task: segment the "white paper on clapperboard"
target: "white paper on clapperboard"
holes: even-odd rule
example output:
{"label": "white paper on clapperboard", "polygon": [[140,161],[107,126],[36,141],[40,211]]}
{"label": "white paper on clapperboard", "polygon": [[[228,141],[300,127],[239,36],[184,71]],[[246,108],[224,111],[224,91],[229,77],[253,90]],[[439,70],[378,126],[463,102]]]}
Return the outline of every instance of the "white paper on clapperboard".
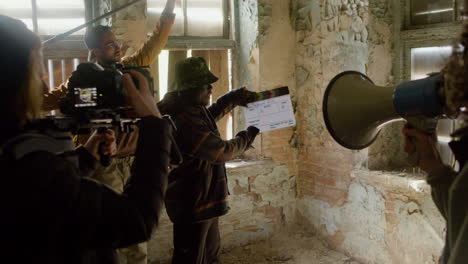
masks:
{"label": "white paper on clapperboard", "polygon": [[260,129],[260,132],[264,132],[297,125],[292,107],[291,98],[289,94],[248,104],[246,109],[244,110],[244,114],[246,121],[247,126],[254,126]]}

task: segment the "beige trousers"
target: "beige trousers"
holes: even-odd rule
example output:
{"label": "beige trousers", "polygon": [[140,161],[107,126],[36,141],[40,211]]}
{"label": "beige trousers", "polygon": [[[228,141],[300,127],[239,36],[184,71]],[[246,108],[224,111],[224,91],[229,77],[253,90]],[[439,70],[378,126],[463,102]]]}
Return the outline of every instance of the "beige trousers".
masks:
{"label": "beige trousers", "polygon": [[[133,162],[134,158],[132,157],[126,157],[124,158],[113,158],[111,164],[107,167],[98,166],[91,178],[109,186],[119,193],[123,193],[123,188],[130,175],[131,166]],[[118,250],[118,254],[119,258],[121,264],[127,263],[128,264],[147,264],[147,244],[148,243],[144,242],[139,244],[134,245]]]}

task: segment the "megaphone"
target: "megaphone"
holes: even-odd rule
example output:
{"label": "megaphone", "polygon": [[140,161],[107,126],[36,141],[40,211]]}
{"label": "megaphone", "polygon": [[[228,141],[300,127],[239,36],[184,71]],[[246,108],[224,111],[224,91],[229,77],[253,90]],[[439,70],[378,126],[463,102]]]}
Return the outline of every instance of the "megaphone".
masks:
{"label": "megaphone", "polygon": [[333,78],[325,92],[323,102],[323,116],[327,128],[333,139],[345,148],[357,150],[365,148],[374,142],[383,126],[389,123],[404,119],[421,116],[431,118],[442,115],[443,106],[442,101],[438,93],[442,80],[441,73],[423,79],[401,83],[397,86],[385,87],[377,86],[365,75],[359,72],[351,71],[346,71]]}

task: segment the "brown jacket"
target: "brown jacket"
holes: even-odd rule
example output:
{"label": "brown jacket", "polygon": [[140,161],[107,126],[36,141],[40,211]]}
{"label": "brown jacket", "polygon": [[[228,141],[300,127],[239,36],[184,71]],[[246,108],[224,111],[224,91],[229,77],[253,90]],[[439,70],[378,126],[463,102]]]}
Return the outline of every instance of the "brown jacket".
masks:
{"label": "brown jacket", "polygon": [[243,97],[244,90],[240,89],[231,92],[221,97],[209,107],[183,105],[175,92],[166,94],[165,98],[158,105],[162,113],[171,115],[177,127],[175,138],[178,146],[183,155],[183,163],[169,174],[169,184],[165,200],[166,210],[172,222],[177,223],[188,223],[206,220],[226,214],[228,210],[228,190],[225,163],[242,154],[249,146],[255,136],[246,131],[241,131],[232,140],[223,140],[219,134],[216,122],[238,105],[239,98]]}
{"label": "brown jacket", "polygon": [[[162,14],[153,32],[153,34],[141,48],[134,54],[122,59],[121,63],[124,67],[131,66],[147,66],[153,64],[155,60],[167,42],[170,32],[175,20],[175,14]],[[131,133],[121,133],[116,127],[114,130],[116,134],[117,142],[117,150],[116,157],[124,157],[134,154],[138,137],[138,129]],[[68,93],[68,80],[45,95],[44,96],[43,111],[49,111],[59,109],[59,100]],[[84,144],[88,139],[90,135],[79,135],[74,139],[76,144]]]}

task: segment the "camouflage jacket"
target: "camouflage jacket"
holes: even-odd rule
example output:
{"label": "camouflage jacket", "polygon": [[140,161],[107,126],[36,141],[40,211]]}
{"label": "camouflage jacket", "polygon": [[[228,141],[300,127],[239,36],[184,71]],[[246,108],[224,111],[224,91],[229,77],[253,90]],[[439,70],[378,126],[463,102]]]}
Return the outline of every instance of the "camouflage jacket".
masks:
{"label": "camouflage jacket", "polygon": [[[174,223],[187,222],[196,222],[206,220],[226,214],[228,210],[228,190],[225,163],[242,154],[247,149],[251,139],[246,131],[239,132],[233,139],[223,140],[220,136],[216,123],[220,119],[237,105],[236,100],[242,96],[243,91],[239,89],[231,92],[221,97],[208,108],[200,106],[182,106],[178,102],[176,92],[167,94],[160,104],[161,113],[171,115],[177,127],[175,139],[183,155],[184,162],[170,173],[168,189],[165,198],[166,209],[170,218]],[[166,107],[171,104],[176,107]]]}

